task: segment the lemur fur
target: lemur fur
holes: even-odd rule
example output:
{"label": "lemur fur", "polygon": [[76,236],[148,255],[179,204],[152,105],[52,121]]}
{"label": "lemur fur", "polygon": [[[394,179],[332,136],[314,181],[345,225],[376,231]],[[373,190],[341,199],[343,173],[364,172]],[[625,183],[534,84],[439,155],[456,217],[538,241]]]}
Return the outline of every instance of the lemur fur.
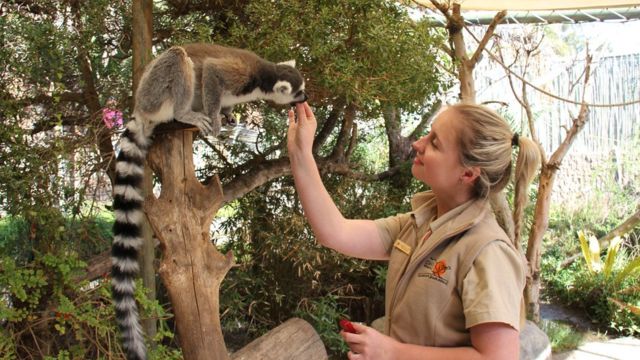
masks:
{"label": "lemur fur", "polygon": [[137,260],[139,248],[142,242],[141,227],[144,216],[142,187],[144,172],[144,162],[154,129],[159,124],[175,120],[198,127],[206,135],[218,136],[221,126],[221,112],[228,114],[235,104],[262,99],[281,104],[305,102],[304,80],[293,62],[273,63],[261,58],[250,51],[210,44],[191,44],[169,48],[147,65],[135,95],[134,119],[128,123],[120,141],[120,152],[117,157],[113,207],[115,211],[114,238],[112,248],[112,291],[115,305],[116,319],[122,335],[123,347],[129,360],[146,360],[146,351],[134,296],[135,280],[139,267]]}

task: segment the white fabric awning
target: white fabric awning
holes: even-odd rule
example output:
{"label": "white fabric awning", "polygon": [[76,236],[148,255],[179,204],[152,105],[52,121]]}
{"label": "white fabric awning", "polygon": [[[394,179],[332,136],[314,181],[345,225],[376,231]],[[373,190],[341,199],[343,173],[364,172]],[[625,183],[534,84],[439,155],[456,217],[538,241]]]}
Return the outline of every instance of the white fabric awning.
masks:
{"label": "white fabric awning", "polygon": [[[626,7],[627,8],[640,6],[640,1],[620,0],[457,0],[454,2],[461,3],[461,11],[478,10],[476,11],[507,10],[519,11],[552,10],[589,9],[616,8]],[[413,2],[423,6],[432,8],[432,3],[428,0],[414,0]],[[442,3],[447,1],[439,0]]]}

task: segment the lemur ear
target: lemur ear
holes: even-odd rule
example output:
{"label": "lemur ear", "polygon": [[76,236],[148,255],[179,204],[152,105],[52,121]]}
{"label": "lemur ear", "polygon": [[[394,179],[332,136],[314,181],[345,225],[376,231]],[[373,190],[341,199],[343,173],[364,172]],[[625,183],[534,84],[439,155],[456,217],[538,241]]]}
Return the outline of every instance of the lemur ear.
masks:
{"label": "lemur ear", "polygon": [[295,60],[291,60],[287,61],[278,63],[278,65],[285,65],[290,66],[295,68],[296,64]]}

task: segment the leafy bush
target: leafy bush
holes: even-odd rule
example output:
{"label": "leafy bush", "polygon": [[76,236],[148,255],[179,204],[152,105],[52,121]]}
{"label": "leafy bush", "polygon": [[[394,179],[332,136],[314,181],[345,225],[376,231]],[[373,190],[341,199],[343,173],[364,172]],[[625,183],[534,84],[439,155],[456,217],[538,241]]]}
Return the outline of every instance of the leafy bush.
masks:
{"label": "leafy bush", "polygon": [[[386,264],[348,258],[322,246],[317,243],[297,202],[289,179],[272,182],[247,195],[233,204],[234,211],[224,211],[230,216],[222,225],[228,241],[220,246],[222,252],[232,250],[239,266],[232,269],[227,275],[221,286],[221,318],[227,346],[231,350],[235,350],[293,316],[299,316],[309,321],[320,335],[330,354],[335,357],[344,358],[344,347],[338,333],[337,321],[342,317],[369,323],[384,314],[384,287]],[[362,201],[349,193],[354,192],[383,194],[382,186],[358,183],[356,187],[353,181],[341,177],[327,176],[325,182],[345,215],[349,217],[377,217],[400,211],[381,195],[367,194],[361,197],[369,200],[369,214],[363,215]]]}
{"label": "leafy bush", "polygon": [[602,327],[616,333],[634,336],[640,334],[640,317],[638,313],[638,307],[640,303],[640,293],[637,291],[640,285],[640,280],[638,270],[640,266],[640,257],[632,258],[628,251],[622,248],[622,240],[614,240],[608,249],[603,263],[599,246],[593,235],[589,241],[583,232],[579,236],[583,251],[583,257],[582,261],[574,263],[563,271],[547,272],[548,290],[566,304],[583,310],[587,316]]}
{"label": "leafy bush", "polygon": [[[119,336],[113,319],[114,311],[110,296],[109,279],[103,278],[90,282],[82,279],[86,265],[73,254],[57,255],[36,253],[35,259],[25,265],[19,265],[14,259],[7,257],[0,257],[0,341],[0,353],[3,359],[43,358],[50,359],[120,358],[124,357],[118,341]],[[170,347],[163,345],[162,341],[170,338],[173,334],[166,330],[166,325],[162,325],[156,339],[161,344],[149,354],[151,359],[180,359],[180,352]],[[158,303],[148,301],[144,295],[141,284],[139,284],[136,296],[141,305],[142,316],[146,317],[151,316],[166,319],[168,315]]]}

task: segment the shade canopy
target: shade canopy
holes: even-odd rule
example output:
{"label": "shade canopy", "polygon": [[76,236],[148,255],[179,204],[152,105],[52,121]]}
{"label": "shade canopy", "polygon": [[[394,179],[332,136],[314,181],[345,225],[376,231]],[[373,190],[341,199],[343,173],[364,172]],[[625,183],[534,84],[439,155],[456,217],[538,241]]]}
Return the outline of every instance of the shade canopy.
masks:
{"label": "shade canopy", "polygon": [[[543,10],[559,10],[582,9],[622,8],[637,7],[640,3],[627,0],[458,0],[454,2],[461,4],[462,11],[472,10],[485,11],[498,10],[528,11]],[[429,0],[414,0],[413,2],[423,6],[433,7]],[[446,2],[441,0],[439,2]]]}

